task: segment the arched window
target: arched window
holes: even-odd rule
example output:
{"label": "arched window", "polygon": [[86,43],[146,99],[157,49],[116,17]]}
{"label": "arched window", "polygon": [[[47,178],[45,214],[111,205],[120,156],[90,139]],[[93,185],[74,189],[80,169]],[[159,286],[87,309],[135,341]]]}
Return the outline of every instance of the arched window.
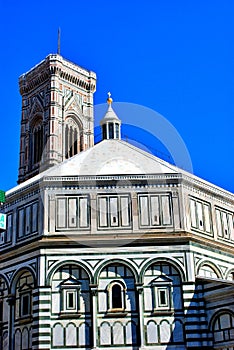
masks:
{"label": "arched window", "polygon": [[34,285],[34,281],[33,277],[30,272],[27,271],[22,273],[18,279],[16,286],[16,291],[15,296],[16,300],[15,309],[15,318],[16,320],[21,319],[25,319],[28,321],[26,322],[31,322],[33,302],[32,296],[33,292]]}
{"label": "arched window", "polygon": [[108,289],[109,293],[109,310],[112,311],[123,311],[125,308],[125,290],[124,286],[120,283],[116,282],[114,282],[110,284]]}
{"label": "arched window", "polygon": [[68,118],[66,121],[65,128],[65,158],[67,159],[75,155],[81,151],[82,150],[81,143],[81,137],[78,125],[76,124],[72,118]]}
{"label": "arched window", "polygon": [[118,284],[114,284],[112,287],[112,308],[123,308],[122,301],[122,289],[120,285]]}
{"label": "arched window", "polygon": [[213,323],[213,335],[215,348],[220,348],[225,349],[230,347],[233,343],[234,339],[233,328],[234,330],[234,315],[230,312],[224,312],[216,316],[216,317]]}
{"label": "arched window", "polygon": [[36,164],[39,162],[40,162],[43,150],[43,126],[40,120],[34,127],[33,130],[33,163]]}

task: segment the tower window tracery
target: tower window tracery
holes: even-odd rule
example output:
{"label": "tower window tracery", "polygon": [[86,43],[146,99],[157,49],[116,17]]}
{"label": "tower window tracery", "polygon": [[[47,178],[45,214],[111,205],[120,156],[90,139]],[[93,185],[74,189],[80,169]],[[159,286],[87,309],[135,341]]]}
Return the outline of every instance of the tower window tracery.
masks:
{"label": "tower window tracery", "polygon": [[81,133],[79,127],[72,118],[68,118],[66,121],[65,128],[65,158],[67,159],[77,154],[81,151],[82,151],[82,138]]}
{"label": "tower window tracery", "polygon": [[33,159],[33,163],[36,164],[41,161],[41,158],[43,150],[43,127],[42,122],[41,120],[37,122],[33,129],[33,133],[32,131],[33,137]]}

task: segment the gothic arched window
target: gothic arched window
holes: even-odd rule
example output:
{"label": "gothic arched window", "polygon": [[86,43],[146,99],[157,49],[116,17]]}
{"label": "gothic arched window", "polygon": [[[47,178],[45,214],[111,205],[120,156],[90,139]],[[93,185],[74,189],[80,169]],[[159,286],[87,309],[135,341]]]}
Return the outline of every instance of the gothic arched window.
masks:
{"label": "gothic arched window", "polygon": [[66,121],[65,128],[65,158],[67,159],[75,155],[81,151],[82,150],[81,143],[81,136],[80,131],[78,126],[72,118],[68,118]]}
{"label": "gothic arched window", "polygon": [[41,161],[41,158],[43,150],[43,126],[41,121],[40,121],[34,126],[33,131],[33,163],[36,164]]}

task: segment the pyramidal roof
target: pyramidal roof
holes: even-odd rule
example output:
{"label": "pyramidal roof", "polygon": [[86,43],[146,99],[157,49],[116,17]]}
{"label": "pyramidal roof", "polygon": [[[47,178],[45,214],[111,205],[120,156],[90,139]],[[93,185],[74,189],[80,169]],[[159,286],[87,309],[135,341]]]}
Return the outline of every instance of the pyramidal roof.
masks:
{"label": "pyramidal roof", "polygon": [[[178,174],[183,174],[188,178],[193,179],[201,184],[220,191],[223,193],[228,194],[229,192],[202,179],[147,152],[127,142],[114,137],[113,139],[106,139],[86,150],[77,154],[70,158],[44,171],[11,189],[6,194],[8,195],[23,188],[45,177],[58,177],[93,176],[126,175],[155,175]],[[112,99],[109,92],[109,98],[107,99],[108,109],[104,117],[100,123],[101,125],[107,122],[117,121],[121,124],[120,120],[112,108]]]}
{"label": "pyramidal roof", "polygon": [[110,103],[107,111],[104,117],[100,122],[100,125],[102,125],[109,121],[113,122],[116,121],[120,123],[121,122],[120,120],[113,109],[111,103]]}
{"label": "pyramidal roof", "polygon": [[72,157],[48,170],[46,175],[51,176],[63,176],[96,175],[119,175],[130,174],[175,173],[179,171],[176,167],[122,140],[113,139],[111,140],[104,140],[91,148]]}
{"label": "pyramidal roof", "polygon": [[131,175],[151,175],[182,174],[191,179],[197,181],[200,185],[202,184],[220,193],[233,196],[230,192],[223,189],[169,163],[125,141],[116,139],[109,140],[104,140],[90,148],[76,155],[29,179],[6,192],[6,196],[12,194],[16,191],[20,190],[29,185],[45,177],[63,177],[86,176]]}

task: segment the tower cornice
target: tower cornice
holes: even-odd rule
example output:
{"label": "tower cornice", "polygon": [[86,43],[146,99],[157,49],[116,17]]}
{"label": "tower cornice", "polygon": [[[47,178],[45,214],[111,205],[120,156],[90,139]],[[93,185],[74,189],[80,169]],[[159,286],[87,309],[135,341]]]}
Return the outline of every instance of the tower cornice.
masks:
{"label": "tower cornice", "polygon": [[41,62],[26,73],[20,76],[19,81],[20,91],[21,95],[29,92],[42,84],[48,80],[54,75],[56,75],[61,79],[74,85],[86,91],[95,92],[96,88],[96,74],[93,72],[76,65],[57,54],[50,54]]}

